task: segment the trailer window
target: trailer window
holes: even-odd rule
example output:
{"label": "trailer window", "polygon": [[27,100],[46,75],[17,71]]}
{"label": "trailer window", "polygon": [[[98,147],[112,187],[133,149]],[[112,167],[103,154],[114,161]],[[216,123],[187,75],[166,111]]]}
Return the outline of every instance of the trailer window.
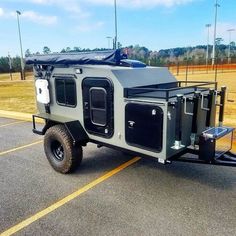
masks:
{"label": "trailer window", "polygon": [[90,108],[92,124],[93,123],[97,125],[104,126],[107,124],[107,103],[106,105],[107,95],[106,90],[102,88],[91,88],[90,91]]}
{"label": "trailer window", "polygon": [[56,99],[58,104],[64,106],[68,106],[75,107],[76,105],[76,85],[74,79],[66,78],[58,78],[55,80],[56,92]]}

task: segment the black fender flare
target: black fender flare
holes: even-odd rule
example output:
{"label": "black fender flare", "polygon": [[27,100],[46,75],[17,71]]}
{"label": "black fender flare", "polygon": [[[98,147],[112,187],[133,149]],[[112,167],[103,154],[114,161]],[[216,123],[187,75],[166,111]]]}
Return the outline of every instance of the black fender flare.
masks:
{"label": "black fender flare", "polygon": [[73,141],[73,144],[76,145],[78,144],[84,146],[89,142],[89,138],[86,132],[79,121],[77,120],[75,121],[73,121],[64,123],[65,126],[71,137]]}
{"label": "black fender flare", "polygon": [[[33,132],[39,135],[45,135],[46,131],[51,127],[55,125],[62,124],[66,127],[67,130],[73,141],[73,145],[77,145],[86,146],[86,145],[89,141],[89,138],[86,132],[81,124],[79,120],[70,121],[62,123],[63,122],[59,122],[37,115],[33,115]],[[35,119],[37,117],[45,120],[45,124],[42,130],[37,130],[35,123]]]}

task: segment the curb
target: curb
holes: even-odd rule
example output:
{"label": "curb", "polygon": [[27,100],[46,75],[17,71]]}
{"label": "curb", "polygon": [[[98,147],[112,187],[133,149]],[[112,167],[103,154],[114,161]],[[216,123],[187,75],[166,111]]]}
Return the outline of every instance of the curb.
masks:
{"label": "curb", "polygon": [[[0,117],[7,118],[9,118],[19,120],[32,122],[32,114],[19,112],[10,111],[0,110]],[[43,120],[37,119],[36,118],[36,122],[39,123],[44,123]]]}

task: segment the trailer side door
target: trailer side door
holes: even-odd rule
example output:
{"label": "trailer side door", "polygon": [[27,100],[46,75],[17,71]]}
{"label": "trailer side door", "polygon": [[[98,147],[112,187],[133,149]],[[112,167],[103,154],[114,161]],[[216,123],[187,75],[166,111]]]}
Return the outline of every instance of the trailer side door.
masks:
{"label": "trailer side door", "polygon": [[113,134],[114,130],[114,122],[113,99],[113,86],[110,80],[106,78],[93,78],[89,77],[84,79],[82,83],[83,98],[83,102],[84,122],[85,128],[89,133],[107,138],[111,138]]}

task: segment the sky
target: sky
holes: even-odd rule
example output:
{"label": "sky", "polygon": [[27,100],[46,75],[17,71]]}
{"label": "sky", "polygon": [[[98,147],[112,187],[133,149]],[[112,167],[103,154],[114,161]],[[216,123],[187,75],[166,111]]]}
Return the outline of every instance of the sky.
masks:
{"label": "sky", "polygon": [[[114,0],[0,0],[0,56],[5,56],[9,53],[13,56],[20,55],[20,50],[16,14],[16,10],[21,11],[20,21],[23,49],[24,53],[28,48],[32,52],[42,52],[44,46],[48,46],[52,52],[60,52],[64,47],[99,48],[108,48],[109,43],[107,37],[114,37]],[[206,24],[212,24],[210,31],[210,44],[213,40],[214,16],[215,10],[214,6],[216,0],[117,0],[118,36],[118,40],[123,46],[136,45],[145,46],[151,50],[157,50],[169,48],[191,46],[207,44],[207,33]],[[223,43],[229,44],[229,34],[228,29],[236,29],[236,0],[218,0],[220,6],[218,9],[217,32],[217,36],[224,39]],[[236,41],[236,31],[231,33],[232,41]]]}

